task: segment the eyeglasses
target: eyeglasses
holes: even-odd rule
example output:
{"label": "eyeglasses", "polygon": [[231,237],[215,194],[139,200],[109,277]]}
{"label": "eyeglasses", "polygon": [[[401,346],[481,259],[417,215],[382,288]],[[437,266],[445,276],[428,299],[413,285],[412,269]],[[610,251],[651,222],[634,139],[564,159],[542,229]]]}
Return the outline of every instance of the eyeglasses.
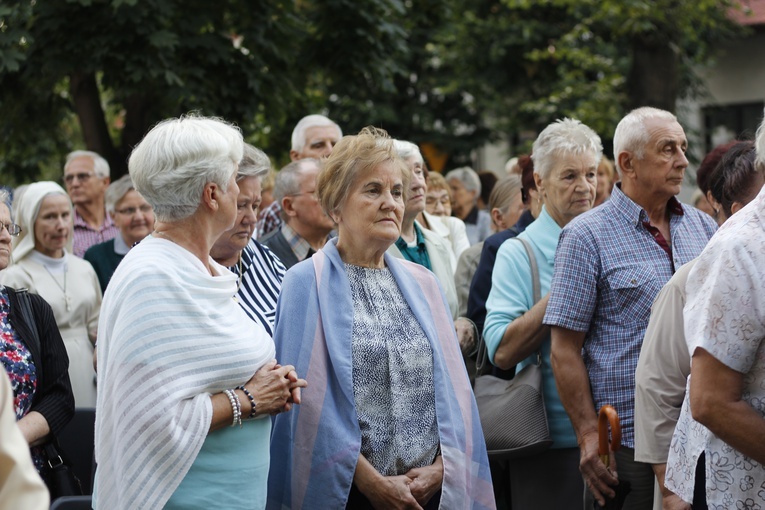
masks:
{"label": "eyeglasses", "polygon": [[19,235],[22,229],[19,225],[12,223],[9,223],[5,224],[0,224],[0,232],[2,232],[2,229],[5,228],[11,236],[15,237]]}
{"label": "eyeglasses", "polygon": [[427,196],[426,194],[426,204],[429,205],[434,205],[438,203],[442,204],[443,205],[447,205],[451,203],[450,198],[447,196],[443,196],[439,198],[434,196]]}
{"label": "eyeglasses", "polygon": [[148,204],[144,204],[137,208],[135,207],[128,207],[121,209],[115,211],[116,213],[121,214],[128,216],[132,216],[133,215],[140,210],[141,213],[146,214],[150,213],[153,210],[152,206]]}
{"label": "eyeglasses", "polygon": [[96,175],[93,171],[89,173],[83,173],[69,174],[64,176],[64,181],[68,184],[73,183],[75,178],[80,182],[84,183],[88,181],[92,177]]}

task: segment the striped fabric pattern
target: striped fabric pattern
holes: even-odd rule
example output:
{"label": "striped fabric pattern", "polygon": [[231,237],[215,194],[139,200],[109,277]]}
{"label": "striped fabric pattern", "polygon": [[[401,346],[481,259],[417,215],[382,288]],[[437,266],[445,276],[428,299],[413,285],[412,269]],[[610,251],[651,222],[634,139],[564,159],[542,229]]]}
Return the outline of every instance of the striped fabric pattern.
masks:
{"label": "striped fabric pattern", "polygon": [[[243,278],[238,293],[239,304],[251,319],[261,324],[269,335],[273,337],[273,330],[277,300],[281,289],[281,284],[286,271],[285,267],[279,259],[272,251],[252,238],[241,253]],[[239,277],[239,266],[235,265],[229,269]]]}
{"label": "striped fabric pattern", "polygon": [[201,262],[189,252],[170,241],[149,237],[129,252],[114,274],[102,306],[98,340],[98,393],[95,441],[97,464],[95,508],[123,509],[134,508],[161,508],[174,492],[194,461],[207,435],[212,416],[211,394],[245,383],[263,365],[274,357],[274,344],[260,325],[249,319],[233,298],[238,277],[210,259],[210,264],[220,276],[212,277]]}

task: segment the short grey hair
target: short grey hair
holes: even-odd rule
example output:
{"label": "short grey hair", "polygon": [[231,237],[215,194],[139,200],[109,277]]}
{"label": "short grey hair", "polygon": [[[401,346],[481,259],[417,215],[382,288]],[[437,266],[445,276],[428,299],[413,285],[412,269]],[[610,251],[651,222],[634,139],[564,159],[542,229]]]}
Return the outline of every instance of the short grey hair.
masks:
{"label": "short grey hair", "polygon": [[393,140],[393,145],[398,157],[405,161],[412,157],[416,157],[420,163],[424,163],[424,159],[418,146],[412,142],[401,140]]}
{"label": "short grey hair", "polygon": [[313,127],[334,126],[338,132],[338,138],[342,138],[342,130],[335,122],[323,115],[314,114],[303,117],[297,124],[293,130],[291,138],[291,150],[298,152],[302,151],[306,143],[306,138],[305,134],[306,130]]}
{"label": "short grey hair", "polygon": [[556,163],[557,158],[563,155],[580,155],[590,153],[595,159],[596,167],[602,156],[603,149],[600,137],[590,128],[578,120],[567,118],[563,118],[549,124],[539,135],[533,144],[531,157],[534,165],[534,172],[544,179],[549,176]]}
{"label": "short grey hair", "polygon": [[645,127],[645,121],[652,119],[663,119],[677,122],[676,116],[670,112],[652,107],[642,107],[633,110],[624,117],[618,124],[615,131],[613,140],[614,152],[614,161],[615,167],[619,175],[623,172],[619,165],[619,155],[624,151],[633,152],[638,159],[642,160],[645,156],[645,150],[650,138],[649,132]]}
{"label": "short grey hair", "polygon": [[463,184],[467,191],[476,191],[476,197],[480,196],[482,187],[480,179],[477,173],[471,167],[459,167],[461,168],[454,169],[448,172],[444,177],[447,183],[453,179],[457,179]]}
{"label": "short grey hair", "polygon": [[[273,193],[274,200],[281,204],[282,199],[287,196],[294,195],[300,192],[301,177],[306,166],[313,165],[318,168],[321,168],[321,162],[314,158],[305,158],[290,163],[281,169],[276,176]],[[282,209],[281,213],[282,219],[286,220],[287,216]]]}
{"label": "short grey hair", "polygon": [[72,160],[82,157],[87,157],[91,158],[94,164],[94,172],[98,177],[105,178],[110,176],[110,168],[108,163],[105,158],[104,158],[96,152],[84,150],[79,150],[71,152],[67,155],[64,167],[64,173]]}
{"label": "short grey hair", "polygon": [[239,165],[237,173],[237,181],[250,177],[256,177],[260,178],[268,174],[271,168],[271,164],[269,158],[264,152],[248,143],[244,143],[243,152],[243,157]]}
{"label": "short grey hair", "polygon": [[117,205],[124,197],[128,192],[135,189],[133,182],[129,174],[127,174],[110,184],[107,189],[104,196],[105,205],[107,212],[114,213]]}
{"label": "short grey hair", "polygon": [[128,163],[129,171],[136,189],[153,208],[157,220],[166,222],[177,221],[191,216],[198,209],[205,185],[211,182],[217,184],[225,193],[230,179],[236,172],[243,155],[243,137],[238,128],[220,119],[191,115],[172,118],[158,123],[133,150]]}
{"label": "short grey hair", "polygon": [[755,161],[755,168],[761,172],[765,172],[765,117],[764,117],[756,132],[755,147],[756,158]]}

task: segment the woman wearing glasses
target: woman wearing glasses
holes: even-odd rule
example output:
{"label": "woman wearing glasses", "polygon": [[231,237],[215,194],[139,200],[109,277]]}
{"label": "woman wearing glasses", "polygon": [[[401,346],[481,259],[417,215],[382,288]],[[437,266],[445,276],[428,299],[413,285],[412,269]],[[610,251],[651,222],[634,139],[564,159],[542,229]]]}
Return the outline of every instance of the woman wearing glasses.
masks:
{"label": "woman wearing glasses", "polygon": [[119,234],[114,238],[105,242],[92,246],[85,252],[84,259],[92,264],[98,277],[102,292],[105,292],[108,283],[112,275],[123,258],[134,245],[151,233],[154,225],[153,207],[135,190],[130,175],[126,175],[109,185],[105,194],[106,209],[119,230]]}
{"label": "woman wearing glasses", "polygon": [[93,342],[96,336],[102,294],[95,271],[86,261],[71,255],[72,237],[72,205],[67,194],[58,184],[46,181],[30,184],[17,199],[14,205],[21,231],[13,242],[14,263],[0,273],[0,283],[15,288],[28,288],[30,293],[39,295],[50,304],[69,357],[69,374],[77,407],[95,407],[96,400],[95,373],[93,365]]}
{"label": "woman wearing glasses", "polygon": [[[47,474],[43,451],[39,446],[46,441],[51,434],[55,435],[72,417],[74,410],[72,390],[67,372],[67,355],[50,306],[40,296],[32,295],[27,297],[28,313],[22,311],[24,306],[19,292],[8,286],[0,287],[0,364],[5,370],[11,383],[16,420],[24,438],[32,449],[32,458],[37,469],[47,482]],[[20,226],[12,224],[7,192],[0,190],[0,269],[5,269],[10,261],[12,236],[19,236]]]}

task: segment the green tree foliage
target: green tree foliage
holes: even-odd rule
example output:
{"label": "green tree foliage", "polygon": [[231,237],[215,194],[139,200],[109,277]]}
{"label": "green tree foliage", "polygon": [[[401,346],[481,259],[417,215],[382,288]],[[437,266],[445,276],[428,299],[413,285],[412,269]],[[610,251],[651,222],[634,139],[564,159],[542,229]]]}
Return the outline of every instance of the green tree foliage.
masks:
{"label": "green tree foliage", "polygon": [[708,60],[719,43],[736,32],[725,15],[733,0],[654,0],[246,0],[21,0],[0,5],[0,172],[5,183],[26,182],[43,175],[58,175],[66,151],[86,146],[107,156],[116,176],[124,172],[126,156],[150,126],[161,119],[194,110],[238,123],[248,139],[282,162],[286,156],[292,125],[306,113],[325,112],[351,133],[370,123],[387,129],[395,137],[430,143],[450,153],[450,166],[468,161],[470,152],[492,138],[509,138],[520,132],[532,133],[559,116],[577,116],[607,138],[626,108],[648,103],[671,108],[677,96],[695,91],[692,68]]}
{"label": "green tree foliage", "polygon": [[[460,5],[454,33],[443,35],[444,54],[463,69],[482,111],[493,112],[497,129],[505,133],[536,132],[554,119],[566,116],[578,118],[592,127],[608,141],[616,124],[628,109],[646,104],[673,110],[677,97],[695,92],[694,69],[707,62],[722,42],[739,34],[741,30],[726,16],[735,3],[729,0],[700,0],[693,2],[677,0],[459,0]],[[456,78],[453,87],[462,87],[462,78]]]}
{"label": "green tree foliage", "polygon": [[[74,113],[78,119],[85,145],[109,158],[117,174],[124,172],[126,155],[153,123],[165,117],[195,110],[243,124],[259,115],[279,117],[298,94],[292,60],[297,51],[303,29],[292,2],[255,1],[157,0],[44,0],[37,2],[23,2],[2,11],[3,20],[0,35],[0,105],[3,111],[2,129],[33,137],[33,141],[3,136],[1,149],[4,156],[0,170],[21,179],[37,170],[30,164],[61,156],[73,143],[60,129],[60,121]],[[31,115],[46,130],[37,132],[22,128]],[[16,157],[26,149],[37,152],[21,159]],[[42,143],[41,134],[52,143]]]}

